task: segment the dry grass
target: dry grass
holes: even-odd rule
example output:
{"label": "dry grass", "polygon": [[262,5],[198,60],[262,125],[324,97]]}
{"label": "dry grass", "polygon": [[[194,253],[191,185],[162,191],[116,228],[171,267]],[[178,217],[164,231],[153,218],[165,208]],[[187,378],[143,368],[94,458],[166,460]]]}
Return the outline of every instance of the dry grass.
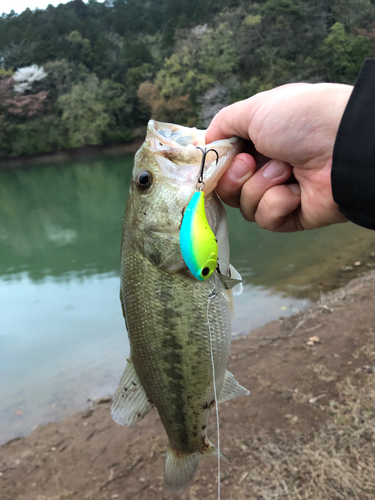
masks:
{"label": "dry grass", "polygon": [[[360,386],[353,386],[349,377],[343,383],[338,385],[339,397],[324,407],[328,420],[327,424],[309,436],[304,436],[283,432],[279,433],[277,441],[265,435],[256,437],[252,443],[248,445],[248,457],[246,482],[256,500],[339,500],[344,499],[375,500],[375,374],[372,373],[365,378]],[[354,357],[359,353],[365,354],[369,361],[375,361],[375,336],[372,330],[368,335],[368,342],[353,353]]]}
{"label": "dry grass", "polygon": [[[338,395],[325,406],[318,403],[327,418],[327,422],[318,429],[303,434],[299,431],[287,430],[276,430],[276,437],[265,434],[256,434],[252,441],[242,441],[236,440],[234,444],[242,455],[241,466],[237,463],[228,474],[227,478],[233,473],[232,486],[228,499],[235,500],[251,499],[258,500],[375,500],[375,328],[366,333],[367,340],[351,354],[354,359],[362,358],[367,360],[368,366],[356,369],[342,382],[337,384]],[[273,389],[301,404],[311,403],[312,394],[295,393],[293,389],[273,385]],[[337,373],[329,371],[326,366],[319,365],[314,371],[320,379],[330,382],[337,378]],[[216,498],[215,493],[206,497],[212,499]],[[353,378],[359,381],[353,386]],[[361,377],[356,377],[357,372],[361,372]],[[224,475],[224,484],[229,484]],[[263,381],[265,386],[269,385],[267,381]],[[195,499],[201,497],[189,496]]]}
{"label": "dry grass", "polygon": [[[253,500],[340,500],[344,499],[375,500],[375,372],[363,377],[360,385],[353,386],[349,377],[342,384],[338,384],[338,398],[320,409],[327,414],[327,423],[317,431],[311,431],[310,435],[304,435],[283,431],[278,433],[277,439],[264,435],[257,435],[252,442],[239,447],[247,454],[246,465],[240,468],[238,475],[241,490],[250,493]],[[368,331],[368,340],[351,355],[355,358],[362,354],[374,365],[375,359],[375,331]],[[318,374],[328,380],[334,380],[337,374],[329,373],[324,366]],[[241,493],[237,491],[233,498],[242,498]],[[298,402],[305,403],[310,394]]]}
{"label": "dry grass", "polygon": [[307,440],[300,437],[293,437],[289,434],[280,434],[278,443],[266,436],[261,436],[252,443],[249,450],[248,465],[249,474],[246,479],[250,484],[256,500],[286,499],[291,500],[337,500],[342,499],[373,500],[375,496],[375,416],[374,412],[375,390],[375,375],[371,375],[363,388],[353,387],[348,378],[341,388],[339,402],[331,402],[328,408],[333,420]]}

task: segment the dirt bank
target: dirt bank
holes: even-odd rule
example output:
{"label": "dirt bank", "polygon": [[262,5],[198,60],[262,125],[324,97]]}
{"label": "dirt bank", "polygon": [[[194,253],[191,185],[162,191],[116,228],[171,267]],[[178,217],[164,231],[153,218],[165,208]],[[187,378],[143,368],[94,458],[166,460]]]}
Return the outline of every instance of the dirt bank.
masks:
{"label": "dirt bank", "polygon": [[[247,337],[234,340],[229,368],[240,382],[251,390],[251,394],[220,406],[220,418],[222,451],[231,461],[221,465],[222,499],[293,499],[333,500],[352,498],[359,500],[373,500],[375,496],[375,463],[374,459],[375,423],[374,411],[375,383],[375,309],[374,305],[375,271],[370,272],[327,296],[308,311],[267,324]],[[133,428],[121,428],[110,418],[110,401],[104,401],[83,412],[77,413],[59,423],[52,423],[39,428],[29,437],[10,442],[0,448],[0,500],[125,499],[147,500],[160,499],[214,499],[217,495],[217,462],[213,459],[203,459],[194,485],[179,497],[162,491],[162,474],[166,436],[155,411]],[[210,437],[215,441],[214,420],[212,415]]]}

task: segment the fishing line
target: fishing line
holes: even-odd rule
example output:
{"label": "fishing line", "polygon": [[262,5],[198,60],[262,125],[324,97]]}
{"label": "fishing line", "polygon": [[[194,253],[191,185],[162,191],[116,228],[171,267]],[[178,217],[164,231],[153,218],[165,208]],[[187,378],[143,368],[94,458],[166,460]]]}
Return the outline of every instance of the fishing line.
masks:
{"label": "fishing line", "polygon": [[214,361],[213,350],[212,336],[210,323],[209,318],[209,309],[210,301],[217,295],[214,287],[209,295],[209,300],[207,306],[207,322],[209,330],[210,343],[211,359],[213,378],[213,384],[215,404],[216,412],[217,434],[217,446],[218,468],[218,500],[220,500],[221,495],[220,494],[221,485],[220,478],[221,473],[220,464],[220,432],[219,419],[218,406],[216,386]]}

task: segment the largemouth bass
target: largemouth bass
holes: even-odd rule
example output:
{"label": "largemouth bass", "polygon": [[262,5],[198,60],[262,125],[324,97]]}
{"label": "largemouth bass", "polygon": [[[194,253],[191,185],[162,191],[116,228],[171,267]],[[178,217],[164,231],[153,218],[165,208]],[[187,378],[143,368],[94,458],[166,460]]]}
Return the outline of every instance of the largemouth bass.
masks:
{"label": "largemouth bass", "polygon": [[121,285],[120,296],[131,348],[130,357],[113,400],[112,413],[114,420],[121,425],[133,425],[156,407],[169,439],[164,469],[164,487],[177,491],[186,488],[193,479],[203,454],[217,456],[217,451],[207,438],[207,427],[210,410],[215,404],[213,373],[214,369],[218,403],[248,393],[226,369],[230,351],[231,335],[231,287],[238,283],[236,272],[229,264],[229,248],[225,210],[214,190],[218,180],[242,146],[238,138],[216,141],[206,147],[215,149],[219,156],[217,164],[215,155],[208,153],[204,173],[205,213],[218,245],[218,267],[206,281],[198,281],[187,268],[180,251],[179,234],[184,211],[196,190],[202,153],[197,147],[205,147],[204,131],[150,120],[145,142],[135,156],[130,191],[124,218],[121,257]]}

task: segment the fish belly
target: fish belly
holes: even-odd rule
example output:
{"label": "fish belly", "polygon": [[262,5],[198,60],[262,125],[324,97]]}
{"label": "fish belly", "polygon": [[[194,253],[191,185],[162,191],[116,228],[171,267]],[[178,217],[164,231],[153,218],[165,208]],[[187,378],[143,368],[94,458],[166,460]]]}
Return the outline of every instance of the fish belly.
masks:
{"label": "fish belly", "polygon": [[149,399],[156,407],[169,438],[170,447],[180,453],[204,452],[207,447],[206,428],[209,411],[214,404],[213,373],[211,357],[211,343],[214,362],[217,395],[219,395],[223,382],[230,350],[231,335],[230,318],[230,305],[226,293],[214,273],[206,282],[200,282],[182,273],[170,274],[154,266],[149,260],[139,253],[127,249],[125,244],[123,248],[122,291],[123,303],[131,349],[131,355],[135,369]]}

